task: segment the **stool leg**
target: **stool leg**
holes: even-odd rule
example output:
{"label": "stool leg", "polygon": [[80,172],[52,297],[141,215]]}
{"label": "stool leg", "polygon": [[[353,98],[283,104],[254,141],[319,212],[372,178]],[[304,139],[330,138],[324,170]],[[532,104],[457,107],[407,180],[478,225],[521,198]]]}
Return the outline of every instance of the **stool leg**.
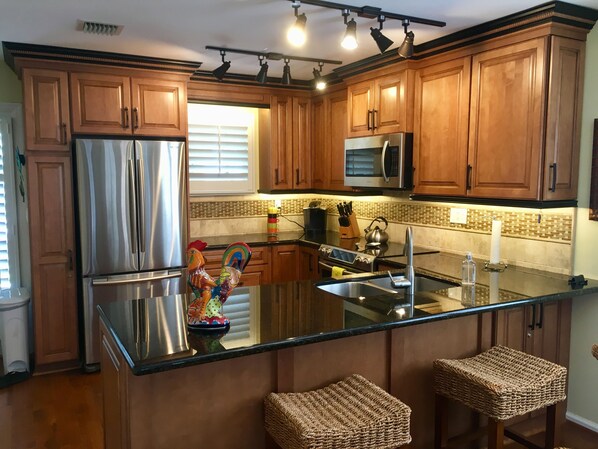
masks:
{"label": "stool leg", "polygon": [[434,449],[441,449],[446,447],[447,441],[448,426],[447,405],[447,399],[443,396],[435,392],[435,417],[434,440]]}
{"label": "stool leg", "polygon": [[546,414],[546,420],[545,443],[545,449],[551,449],[555,447],[555,439],[556,417],[556,404],[547,407]]}
{"label": "stool leg", "polygon": [[491,418],[488,418],[488,426],[487,430],[488,436],[488,449],[503,449],[504,445],[504,421],[497,421]]}

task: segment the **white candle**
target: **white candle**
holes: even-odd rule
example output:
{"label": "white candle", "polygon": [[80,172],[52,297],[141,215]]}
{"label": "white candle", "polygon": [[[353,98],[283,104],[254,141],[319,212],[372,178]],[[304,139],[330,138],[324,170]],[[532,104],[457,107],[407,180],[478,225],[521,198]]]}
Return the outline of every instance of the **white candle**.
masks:
{"label": "white candle", "polygon": [[491,246],[490,251],[490,264],[496,264],[500,263],[500,248],[501,226],[501,220],[493,220],[492,223]]}

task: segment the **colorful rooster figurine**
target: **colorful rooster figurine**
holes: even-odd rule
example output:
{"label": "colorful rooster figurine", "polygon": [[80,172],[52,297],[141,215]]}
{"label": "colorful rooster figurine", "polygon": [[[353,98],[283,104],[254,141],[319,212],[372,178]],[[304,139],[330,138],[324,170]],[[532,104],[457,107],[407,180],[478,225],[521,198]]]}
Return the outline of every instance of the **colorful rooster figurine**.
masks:
{"label": "colorful rooster figurine", "polygon": [[201,252],[208,246],[205,242],[198,240],[190,243],[187,249],[188,265],[188,282],[194,295],[194,299],[188,307],[188,325],[189,329],[206,330],[217,330],[228,329],[230,322],[222,311],[222,306],[234,288],[238,285],[241,275],[251,256],[251,250],[247,244],[240,242],[232,243],[223,253],[223,264],[219,278],[215,280],[205,270],[205,260]]}

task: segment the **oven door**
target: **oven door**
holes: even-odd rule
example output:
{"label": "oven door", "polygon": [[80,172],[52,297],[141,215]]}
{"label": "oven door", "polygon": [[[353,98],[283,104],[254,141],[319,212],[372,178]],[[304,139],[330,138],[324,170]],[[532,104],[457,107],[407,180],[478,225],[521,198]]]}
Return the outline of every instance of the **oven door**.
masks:
{"label": "oven door", "polygon": [[354,267],[347,266],[343,264],[329,262],[328,260],[319,259],[318,263],[319,272],[321,280],[322,279],[332,278],[332,273],[333,267],[339,267],[343,269],[343,274],[358,274],[364,272],[359,270]]}

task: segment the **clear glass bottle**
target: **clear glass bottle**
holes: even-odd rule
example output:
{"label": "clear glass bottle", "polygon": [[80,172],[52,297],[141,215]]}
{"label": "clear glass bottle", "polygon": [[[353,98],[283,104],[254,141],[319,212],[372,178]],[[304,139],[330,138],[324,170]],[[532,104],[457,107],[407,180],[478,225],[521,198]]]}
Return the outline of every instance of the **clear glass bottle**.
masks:
{"label": "clear glass bottle", "polygon": [[471,252],[467,252],[465,260],[462,263],[462,286],[470,286],[475,285],[476,279],[476,263],[473,261]]}

